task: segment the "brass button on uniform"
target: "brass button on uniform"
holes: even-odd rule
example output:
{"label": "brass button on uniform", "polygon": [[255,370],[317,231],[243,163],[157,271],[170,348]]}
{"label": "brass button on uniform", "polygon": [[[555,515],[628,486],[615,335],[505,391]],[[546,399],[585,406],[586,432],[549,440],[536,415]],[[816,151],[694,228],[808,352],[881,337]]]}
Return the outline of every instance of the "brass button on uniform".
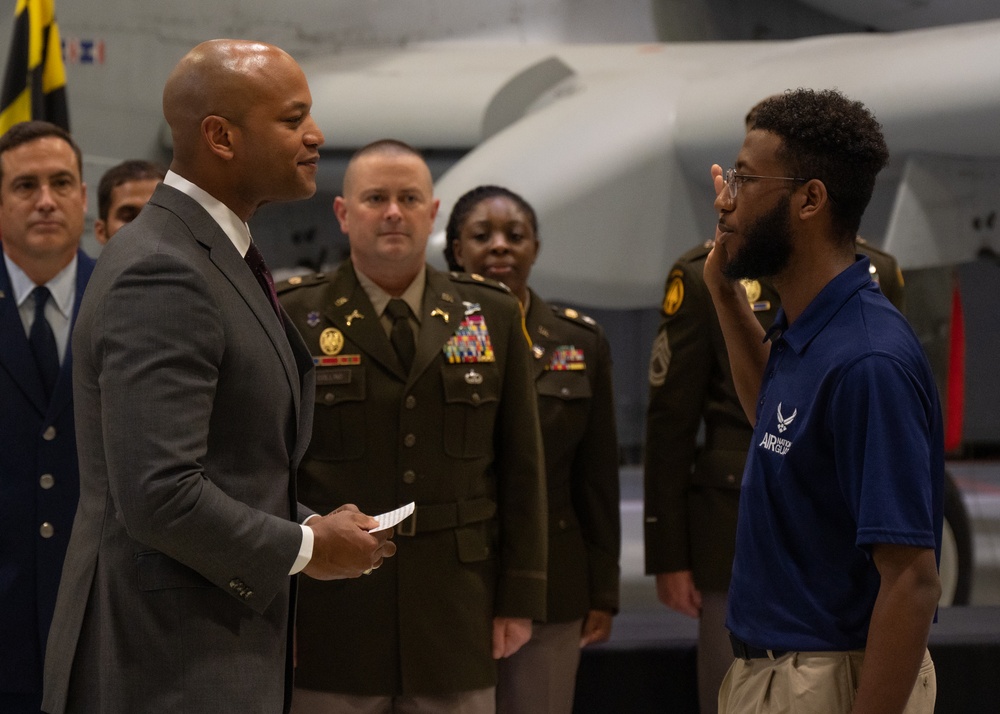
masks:
{"label": "brass button on uniform", "polygon": [[732,484],[736,482],[736,476],[733,474],[727,474],[726,479],[728,483]]}
{"label": "brass button on uniform", "polygon": [[565,387],[562,387],[560,391],[561,395],[563,396],[567,396],[571,393],[570,392],[569,388]]}
{"label": "brass button on uniform", "polygon": [[405,436],[403,442],[405,447],[410,447],[414,446],[416,442],[416,438],[414,434],[410,433]]}
{"label": "brass button on uniform", "polygon": [[51,538],[54,534],[54,528],[52,524],[48,522],[43,522],[40,527],[40,533],[43,538]]}
{"label": "brass button on uniform", "polygon": [[54,486],[55,482],[54,476],[51,474],[42,474],[39,480],[39,483],[42,488],[47,490],[52,488]]}
{"label": "brass button on uniform", "polygon": [[47,441],[51,441],[55,439],[57,433],[54,426],[49,426],[43,433],[42,438]]}
{"label": "brass button on uniform", "polygon": [[408,395],[405,400],[404,403],[405,408],[410,409],[415,408],[416,404],[416,398],[412,395]]}
{"label": "brass button on uniform", "polygon": [[479,405],[481,401],[481,396],[477,393],[473,393],[471,397],[472,404]]}
{"label": "brass button on uniform", "polygon": [[416,473],[412,470],[406,470],[402,476],[404,483],[409,484],[413,484],[416,480]]}
{"label": "brass button on uniform", "polygon": [[333,403],[335,399],[335,396],[333,392],[328,392],[324,394],[324,401],[328,404]]}

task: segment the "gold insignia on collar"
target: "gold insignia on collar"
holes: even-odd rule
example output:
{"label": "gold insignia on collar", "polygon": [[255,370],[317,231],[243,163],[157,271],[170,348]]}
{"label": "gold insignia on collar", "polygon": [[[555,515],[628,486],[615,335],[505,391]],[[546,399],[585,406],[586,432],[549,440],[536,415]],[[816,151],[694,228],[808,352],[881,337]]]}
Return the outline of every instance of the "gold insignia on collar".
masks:
{"label": "gold insignia on collar", "polygon": [[321,334],[319,338],[319,345],[323,353],[330,356],[337,355],[342,349],[344,345],[344,338],[342,333],[336,328],[327,328]]}
{"label": "gold insignia on collar", "polygon": [[288,279],[288,281],[290,285],[298,285],[302,283],[302,278],[299,276],[294,276]]}
{"label": "gold insignia on collar", "polygon": [[334,303],[336,307],[340,307],[341,306],[347,302],[347,297],[341,296],[336,299]]}
{"label": "gold insignia on collar", "polygon": [[539,324],[538,329],[538,333],[543,336],[549,338],[550,334],[548,330],[545,326]]}
{"label": "gold insignia on collar", "polygon": [[445,301],[450,303],[454,303],[454,299],[453,296],[448,293],[442,293],[441,298]]}
{"label": "gold insignia on collar", "polygon": [[449,323],[450,315],[446,312],[438,308],[431,311],[430,316],[433,317],[437,316],[441,317],[446,324]]}
{"label": "gold insignia on collar", "polygon": [[354,319],[362,319],[365,317],[355,309],[350,315],[345,316],[346,324],[350,327]]}

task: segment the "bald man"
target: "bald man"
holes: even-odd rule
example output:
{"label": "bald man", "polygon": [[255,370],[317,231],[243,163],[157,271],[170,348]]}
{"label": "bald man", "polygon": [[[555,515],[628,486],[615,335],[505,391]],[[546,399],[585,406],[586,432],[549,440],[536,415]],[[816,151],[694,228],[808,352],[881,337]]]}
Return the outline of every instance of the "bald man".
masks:
{"label": "bald man", "polygon": [[43,709],[48,712],[279,712],[290,704],[293,574],[301,571],[321,579],[354,577],[377,566],[396,549],[385,533],[368,533],[378,522],[349,505],[321,517],[297,504],[293,477],[311,435],[314,377],[309,351],[278,304],[261,255],[252,243],[246,222],[262,203],[312,196],[322,135],[310,115],[311,97],[303,72],[289,55],[271,45],[220,39],[199,45],[181,60],[164,86],[163,105],[176,150],[170,170],[142,213],[106,246],[81,307],[74,334],[74,379],[82,492],[59,591],[46,661]]}

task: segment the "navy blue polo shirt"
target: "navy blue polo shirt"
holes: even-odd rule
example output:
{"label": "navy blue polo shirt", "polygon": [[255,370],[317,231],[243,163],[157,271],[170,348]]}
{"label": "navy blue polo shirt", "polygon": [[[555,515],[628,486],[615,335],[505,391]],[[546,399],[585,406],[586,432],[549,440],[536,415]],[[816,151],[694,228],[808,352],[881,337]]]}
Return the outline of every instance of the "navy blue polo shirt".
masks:
{"label": "navy blue polo shirt", "polygon": [[872,544],[887,543],[934,549],[939,557],[942,527],[944,467],[942,419],[935,382],[920,343],[905,320],[870,279],[868,258],[860,257],[821,291],[791,327],[781,309],[769,334],[771,349],[757,404],[755,429],[743,477],[727,626],[737,637],[754,646],[776,650],[809,651],[851,650],[864,647],[880,580],[870,553]]}

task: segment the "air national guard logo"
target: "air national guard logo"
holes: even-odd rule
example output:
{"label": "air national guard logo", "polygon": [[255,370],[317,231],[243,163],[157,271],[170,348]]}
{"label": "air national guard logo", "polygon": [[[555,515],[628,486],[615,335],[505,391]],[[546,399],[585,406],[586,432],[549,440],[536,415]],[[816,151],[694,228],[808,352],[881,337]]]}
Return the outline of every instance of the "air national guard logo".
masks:
{"label": "air national guard logo", "polygon": [[663,302],[662,309],[665,315],[670,316],[674,315],[680,308],[684,298],[684,292],[683,273],[679,270],[674,270],[671,275]]}
{"label": "air national guard logo", "polygon": [[339,354],[344,345],[344,338],[342,333],[336,328],[327,328],[321,334],[319,338],[319,344],[320,348],[325,355],[333,356]]}
{"label": "air national guard logo", "polygon": [[[792,445],[792,441],[786,438],[777,436],[769,432],[765,432],[758,446],[774,453],[780,456],[787,454]],[[781,434],[785,433],[789,428],[797,415],[797,408],[793,409],[792,413],[787,416],[783,414],[783,404],[779,403],[776,411],[777,423],[777,431]]]}
{"label": "air national guard logo", "polygon": [[549,363],[546,367],[547,370],[556,371],[574,371],[585,370],[586,367],[583,349],[579,349],[572,345],[563,345],[554,349]]}
{"label": "air national guard logo", "polygon": [[474,305],[474,312],[471,307],[467,307],[466,314],[456,331],[443,347],[443,352],[449,363],[495,362],[495,358],[490,337],[484,316],[478,313],[479,305]]}

